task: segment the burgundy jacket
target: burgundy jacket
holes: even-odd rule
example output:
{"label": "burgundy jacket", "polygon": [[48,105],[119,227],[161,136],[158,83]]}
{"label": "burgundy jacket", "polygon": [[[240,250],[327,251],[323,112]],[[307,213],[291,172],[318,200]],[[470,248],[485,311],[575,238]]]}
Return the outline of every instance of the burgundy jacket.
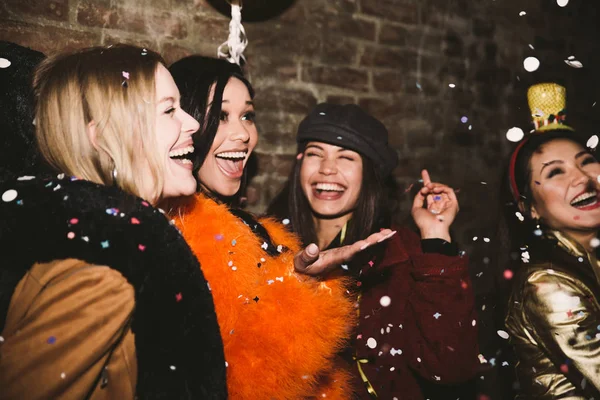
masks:
{"label": "burgundy jacket", "polygon": [[[398,233],[388,241],[382,261],[363,268],[357,285],[361,286],[360,315],[354,339],[354,350],[365,375],[380,399],[424,400],[417,376],[434,384],[450,385],[464,382],[474,378],[478,364],[477,326],[473,292],[468,272],[468,260],[466,256],[449,256],[438,253],[423,253],[420,236],[405,228],[397,228]],[[358,381],[359,399],[371,399],[361,378],[355,361],[353,366]],[[381,304],[386,304],[387,296],[391,303],[386,307]]]}

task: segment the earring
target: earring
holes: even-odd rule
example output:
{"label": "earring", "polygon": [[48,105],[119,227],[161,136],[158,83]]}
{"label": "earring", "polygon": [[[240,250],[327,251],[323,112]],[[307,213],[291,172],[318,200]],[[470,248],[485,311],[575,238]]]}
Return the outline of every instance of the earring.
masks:
{"label": "earring", "polygon": [[535,218],[534,221],[536,225],[536,229],[534,231],[534,235],[538,236],[542,236],[543,232],[540,225],[540,220],[539,218]]}
{"label": "earring", "polygon": [[116,184],[117,178],[117,174],[118,176],[117,171],[115,166],[112,170],[113,184]]}

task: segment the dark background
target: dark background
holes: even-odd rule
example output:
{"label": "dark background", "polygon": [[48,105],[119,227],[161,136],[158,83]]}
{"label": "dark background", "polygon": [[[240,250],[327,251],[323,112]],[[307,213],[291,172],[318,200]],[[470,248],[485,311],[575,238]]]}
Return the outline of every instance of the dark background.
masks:
{"label": "dark background", "polygon": [[[289,7],[290,0],[245,0],[245,13],[254,20],[269,19],[245,24],[249,41],[247,70],[257,92],[260,144],[256,151],[258,172],[249,185],[248,204],[250,211],[262,212],[284,182],[295,154],[294,131],[305,114],[318,102],[357,103],[382,120],[388,128],[401,160],[396,172],[401,209],[396,218],[401,221],[407,218],[411,201],[410,185],[418,183],[420,168],[429,168],[432,178],[458,188],[461,211],[454,225],[456,239],[471,257],[472,275],[479,301],[482,354],[496,364],[477,379],[481,398],[504,399],[502,388],[511,387],[510,365],[501,367],[505,354],[497,353],[503,341],[496,334],[493,316],[496,304],[494,255],[498,189],[502,167],[512,144],[505,139],[506,130],[514,126],[530,129],[525,93],[530,84],[547,80],[558,81],[568,88],[569,124],[590,134],[599,133],[598,72],[600,65],[600,16],[597,0],[571,0],[564,9],[551,0],[297,0]],[[204,0],[3,0],[0,4],[0,37],[49,54],[61,49],[124,42],[142,45],[160,52],[171,62],[192,52],[215,56],[218,45],[227,39],[228,20]],[[541,61],[540,69],[532,74],[523,69],[523,59],[533,55]],[[583,64],[582,70],[569,67],[563,61],[572,55]],[[225,0],[209,0],[224,10]],[[505,373],[507,381],[499,380]]]}

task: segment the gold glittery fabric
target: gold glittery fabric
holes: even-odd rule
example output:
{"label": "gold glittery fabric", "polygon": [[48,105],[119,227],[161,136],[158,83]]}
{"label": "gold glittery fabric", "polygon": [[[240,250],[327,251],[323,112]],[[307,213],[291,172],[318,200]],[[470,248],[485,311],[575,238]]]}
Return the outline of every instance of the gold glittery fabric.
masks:
{"label": "gold glittery fabric", "polygon": [[505,323],[518,359],[516,370],[520,385],[520,392],[516,399],[536,399],[543,400],[600,398],[600,308],[598,301],[600,292],[599,265],[596,256],[587,252],[575,242],[559,232],[547,232],[547,239],[556,244],[544,258],[550,261],[537,261],[532,258],[530,263],[524,263],[516,275]]}

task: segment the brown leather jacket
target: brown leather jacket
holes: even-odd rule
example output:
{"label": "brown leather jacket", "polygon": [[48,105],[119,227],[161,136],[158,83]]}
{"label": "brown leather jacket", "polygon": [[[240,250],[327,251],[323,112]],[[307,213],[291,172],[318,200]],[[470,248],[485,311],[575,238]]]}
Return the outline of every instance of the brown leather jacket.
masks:
{"label": "brown leather jacket", "polygon": [[35,264],[19,282],[12,296],[0,345],[0,399],[134,399],[137,371],[134,337],[128,324],[134,308],[134,289],[118,271],[104,266],[93,265],[74,259],[69,259]]}
{"label": "brown leather jacket", "polygon": [[574,241],[559,232],[547,232],[545,239],[554,244],[546,255],[521,265],[521,270],[516,276],[506,318],[506,325],[519,360],[516,367],[521,389],[518,399],[586,399],[591,397],[600,398],[600,306],[598,302],[600,294],[600,266],[595,254],[590,254]]}

